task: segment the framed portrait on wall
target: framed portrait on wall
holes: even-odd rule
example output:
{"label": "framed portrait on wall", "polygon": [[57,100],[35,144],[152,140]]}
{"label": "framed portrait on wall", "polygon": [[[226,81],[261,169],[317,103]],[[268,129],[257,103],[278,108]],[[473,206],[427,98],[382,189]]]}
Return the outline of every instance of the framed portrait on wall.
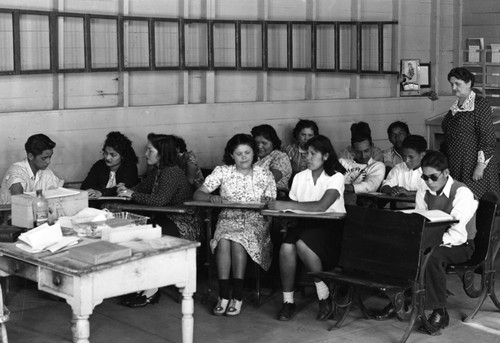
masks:
{"label": "framed portrait on wall", "polygon": [[420,61],[417,59],[401,59],[400,76],[400,96],[420,96],[419,70],[420,66]]}
{"label": "framed portrait on wall", "polygon": [[431,68],[430,63],[420,63],[419,72],[419,80],[420,88],[430,88],[431,86]]}

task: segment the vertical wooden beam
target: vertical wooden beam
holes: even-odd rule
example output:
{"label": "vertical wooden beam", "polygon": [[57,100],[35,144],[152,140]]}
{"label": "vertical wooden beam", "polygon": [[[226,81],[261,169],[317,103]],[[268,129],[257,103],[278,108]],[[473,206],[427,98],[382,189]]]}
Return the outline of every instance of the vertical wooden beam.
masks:
{"label": "vertical wooden beam", "polygon": [[[205,88],[206,98],[206,103],[211,104],[215,103],[215,72],[212,68],[212,70],[206,70],[206,84]],[[215,19],[215,0],[207,0],[206,15],[207,19],[211,20]],[[211,49],[213,49],[213,45],[212,43],[210,25],[207,26],[208,41],[209,47],[209,54],[208,58],[209,66],[212,65],[211,57],[212,53],[210,53]]]}
{"label": "vertical wooden beam", "polygon": [[[120,65],[123,56],[127,58],[128,53],[125,49],[125,42],[129,39],[128,30],[128,22],[126,25],[123,20],[123,16],[129,15],[129,11],[130,0],[120,0],[121,13],[118,22],[119,27],[118,32],[118,52],[119,56],[118,60]],[[123,71],[118,71],[118,107],[129,107],[130,101],[129,72],[119,68]]]}
{"label": "vertical wooden beam", "polygon": [[[316,72],[311,72],[307,74],[305,89],[305,100],[316,100]],[[317,17],[317,0],[313,0],[306,3],[306,20],[311,21],[315,21]],[[315,27],[312,27],[311,36],[311,66],[314,67],[315,51],[315,31],[314,33]]]}
{"label": "vertical wooden beam", "polygon": [[[53,78],[54,82],[54,108],[61,110],[65,108],[65,73],[57,73],[55,77]],[[64,34],[65,36],[64,27],[64,17],[58,17],[56,24],[57,25],[56,32],[57,30],[58,47],[58,51],[54,52],[58,55],[58,66],[59,68],[64,65],[64,53],[60,54],[59,55],[59,51],[64,51]],[[64,0],[58,0],[55,5],[55,9],[59,12],[64,12],[65,9],[64,4]]]}
{"label": "vertical wooden beam", "polygon": [[[350,81],[350,91],[349,98],[354,99],[359,99],[360,87],[360,74],[351,74]],[[351,0],[351,21],[360,21],[360,4],[359,0]],[[356,45],[357,57],[358,61],[360,57],[359,55],[360,49]],[[359,31],[360,25],[356,25],[357,32],[358,37],[360,33]],[[356,64],[359,65],[359,63]]]}
{"label": "vertical wooden beam", "polygon": [[[182,104],[189,104],[189,70],[184,70],[180,79],[181,85],[179,85],[179,89],[182,89],[182,94],[179,95]],[[179,8],[183,12],[178,14],[180,18],[189,18],[189,0],[180,0]],[[182,41],[180,47],[180,49],[184,50],[184,44],[185,40],[184,33],[184,23],[185,22],[181,21],[181,27],[180,36]],[[185,57],[183,53],[183,58],[182,67],[184,64],[184,59]]]}
{"label": "vertical wooden beam", "polygon": [[462,31],[463,23],[463,0],[454,0],[453,5],[453,10],[454,14],[453,21],[453,67],[462,66],[464,57],[463,52],[463,44],[462,46],[463,38],[463,29]]}
{"label": "vertical wooden beam", "polygon": [[[400,27],[404,24],[402,21],[402,13],[401,6],[399,0],[393,0],[393,18],[399,23],[395,27],[393,38],[393,46],[392,50],[393,64],[393,70],[399,70],[400,66],[401,52],[400,54],[401,44],[401,34],[402,28]],[[400,96],[400,86],[399,82],[400,78],[398,75],[397,82],[391,83],[393,88],[392,87],[391,93],[398,97]]]}
{"label": "vertical wooden beam", "polygon": [[[257,91],[257,101],[265,102],[269,99],[268,88],[268,72],[263,70],[260,74],[261,78],[260,83],[260,90]],[[260,7],[259,16],[261,20],[269,20],[269,0],[259,0],[261,5]],[[264,63],[267,58],[267,45],[266,30],[264,25],[262,33],[262,37],[263,45],[262,52],[264,55]]]}
{"label": "vertical wooden beam", "polygon": [[441,21],[441,0],[436,0],[431,2],[431,27],[429,40],[430,44],[429,49],[429,53],[431,65],[431,71],[433,74],[432,76],[431,74],[432,84],[435,90],[439,90],[439,71],[441,51],[442,48],[440,43]]}

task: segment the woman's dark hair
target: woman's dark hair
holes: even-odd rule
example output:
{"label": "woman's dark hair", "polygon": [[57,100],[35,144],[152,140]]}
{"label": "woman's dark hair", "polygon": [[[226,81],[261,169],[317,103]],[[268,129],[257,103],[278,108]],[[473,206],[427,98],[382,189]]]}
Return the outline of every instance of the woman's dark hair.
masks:
{"label": "woman's dark hair", "polygon": [[329,155],[328,159],[324,163],[324,169],[326,173],[330,176],[334,175],[337,171],[343,174],[347,171],[345,169],[339,161],[338,157],[329,139],[323,135],[319,135],[312,138],[306,143],[305,147],[306,149],[310,147],[324,155],[327,154]]}
{"label": "woman's dark hair", "polygon": [[351,131],[351,145],[367,140],[369,140],[370,145],[372,145],[372,143],[371,130],[367,122],[360,121],[360,122],[352,124],[350,129]]}
{"label": "woman's dark hair", "polygon": [[178,164],[177,161],[176,140],[173,135],[157,134],[151,133],[147,135],[148,140],[158,152],[159,165],[159,169],[162,169],[166,167],[171,167]]}
{"label": "woman's dark hair", "polygon": [[56,143],[52,141],[49,137],[43,134],[36,134],[29,137],[25,144],[25,149],[27,153],[31,153],[35,157],[41,154],[46,150],[53,150],[56,145]]}
{"label": "woman's dark hair", "polygon": [[183,138],[174,135],[174,136],[176,143],[176,148],[179,153],[185,153],[187,150],[187,146]]}
{"label": "woman's dark hair", "polygon": [[253,137],[247,134],[240,133],[232,137],[227,143],[224,151],[223,162],[227,165],[234,165],[235,162],[231,155],[232,155],[236,148],[240,145],[246,145],[252,148],[254,154],[252,163],[256,162],[258,157],[257,152],[257,147],[255,141]]}
{"label": "woman's dark hair", "polygon": [[445,155],[438,151],[430,150],[428,150],[422,159],[421,163],[421,167],[431,167],[439,171],[443,171],[448,168],[448,161]]}
{"label": "woman's dark hair", "polygon": [[424,137],[419,135],[410,135],[406,137],[402,143],[402,148],[410,149],[414,150],[418,153],[422,153],[426,151],[427,149],[427,143]]}
{"label": "woman's dark hair", "polygon": [[300,119],[293,130],[292,134],[294,139],[298,141],[299,137],[300,131],[306,128],[310,128],[313,132],[315,137],[319,135],[319,129],[317,125],[314,121],[310,120],[306,120]]}
{"label": "woman's dark hair", "polygon": [[278,136],[276,132],[272,126],[265,124],[261,124],[263,125],[256,126],[252,128],[251,133],[254,138],[261,136],[270,141],[273,145],[273,150],[281,150],[281,141]]}
{"label": "woman's dark hair", "polygon": [[390,137],[393,129],[399,128],[406,132],[407,137],[409,135],[410,135],[409,127],[408,126],[405,122],[400,121],[396,121],[392,123],[388,126],[387,133],[390,140]]}
{"label": "woman's dark hair", "polygon": [[451,77],[454,77],[467,83],[467,82],[471,81],[471,88],[473,87],[475,82],[475,78],[473,74],[467,69],[462,67],[452,68],[451,70],[448,74],[448,78],[447,76],[448,81],[450,81]]}
{"label": "woman's dark hair", "polygon": [[103,146],[102,150],[104,151],[107,146],[113,149],[119,154],[121,155],[123,163],[125,163],[133,165],[138,163],[138,158],[132,146],[132,141],[120,132],[109,132]]}

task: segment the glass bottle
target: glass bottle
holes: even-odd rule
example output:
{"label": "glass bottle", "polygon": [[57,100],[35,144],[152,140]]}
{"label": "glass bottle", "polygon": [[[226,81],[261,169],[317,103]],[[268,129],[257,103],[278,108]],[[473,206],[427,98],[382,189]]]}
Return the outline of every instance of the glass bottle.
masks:
{"label": "glass bottle", "polygon": [[48,208],[49,208],[47,199],[43,196],[42,190],[36,190],[36,198],[33,202],[33,209],[34,227],[37,227],[43,224],[48,222],[48,215],[49,213]]}

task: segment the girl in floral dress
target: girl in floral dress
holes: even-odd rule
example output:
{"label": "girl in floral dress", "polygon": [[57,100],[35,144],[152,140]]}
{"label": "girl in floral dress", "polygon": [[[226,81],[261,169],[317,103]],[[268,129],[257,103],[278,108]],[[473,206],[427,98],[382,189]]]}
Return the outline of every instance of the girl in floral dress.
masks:
{"label": "girl in floral dress", "polygon": [[[242,304],[243,280],[248,256],[265,270],[269,268],[271,261],[272,247],[269,230],[269,222],[258,211],[226,209],[220,212],[215,233],[211,243],[211,248],[216,256],[216,262],[219,280],[219,300],[212,312],[216,315],[223,315],[234,316],[240,313]],[[226,165],[216,167],[212,173],[205,179],[204,185],[197,190],[194,195],[194,200],[208,201],[216,203],[228,202],[251,203],[260,203],[261,199],[276,199],[276,184],[272,174],[268,169],[253,165],[257,159],[256,146],[252,136],[241,134],[237,134],[229,140],[226,146],[223,160]],[[220,187],[220,196],[209,194]],[[232,270],[232,283],[229,278]],[[232,297],[230,296],[232,285]]]}

